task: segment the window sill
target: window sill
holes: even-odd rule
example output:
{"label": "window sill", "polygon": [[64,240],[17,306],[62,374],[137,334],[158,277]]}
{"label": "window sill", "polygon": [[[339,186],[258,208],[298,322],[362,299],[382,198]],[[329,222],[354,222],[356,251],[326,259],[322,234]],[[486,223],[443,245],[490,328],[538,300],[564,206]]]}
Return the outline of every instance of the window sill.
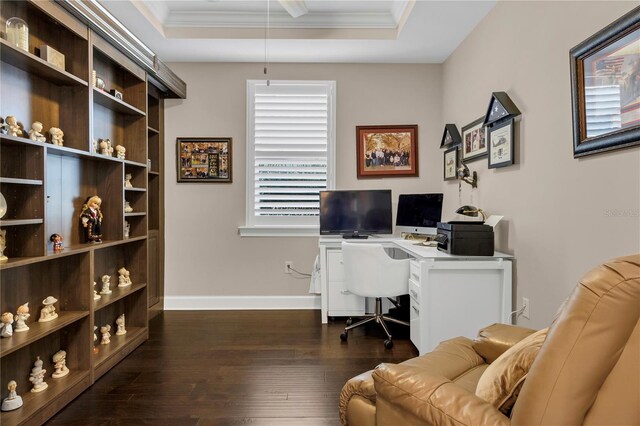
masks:
{"label": "window sill", "polygon": [[314,237],[319,238],[319,227],[315,226],[241,226],[237,228],[241,237]]}

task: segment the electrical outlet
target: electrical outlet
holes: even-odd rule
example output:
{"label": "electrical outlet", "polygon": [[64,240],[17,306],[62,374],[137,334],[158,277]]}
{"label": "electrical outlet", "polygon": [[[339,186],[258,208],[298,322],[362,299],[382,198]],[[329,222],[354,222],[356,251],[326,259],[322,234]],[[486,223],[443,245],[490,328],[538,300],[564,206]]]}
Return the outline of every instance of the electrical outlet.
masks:
{"label": "electrical outlet", "polygon": [[527,319],[530,319],[530,303],[528,298],[523,297],[522,299],[522,303],[523,307],[522,316]]}
{"label": "electrical outlet", "polygon": [[293,262],[291,261],[285,261],[285,271],[283,271],[287,274],[291,274],[292,272],[291,268],[293,268]]}

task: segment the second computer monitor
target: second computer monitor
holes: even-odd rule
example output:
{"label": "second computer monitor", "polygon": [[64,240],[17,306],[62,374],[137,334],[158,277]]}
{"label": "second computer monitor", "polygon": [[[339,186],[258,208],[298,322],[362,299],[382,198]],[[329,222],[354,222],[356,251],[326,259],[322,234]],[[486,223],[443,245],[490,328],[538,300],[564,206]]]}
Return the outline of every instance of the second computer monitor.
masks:
{"label": "second computer monitor", "polygon": [[437,223],[441,221],[443,200],[443,193],[435,193],[433,194],[401,194],[399,197],[396,221],[396,231],[416,234],[433,235],[437,234]]}

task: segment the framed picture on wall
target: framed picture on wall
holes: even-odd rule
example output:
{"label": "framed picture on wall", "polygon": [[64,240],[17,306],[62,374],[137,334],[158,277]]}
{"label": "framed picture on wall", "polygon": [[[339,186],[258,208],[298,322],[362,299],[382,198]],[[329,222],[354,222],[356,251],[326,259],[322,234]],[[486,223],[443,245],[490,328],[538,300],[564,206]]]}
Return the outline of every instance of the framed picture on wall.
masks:
{"label": "framed picture on wall", "polygon": [[457,179],[457,169],[459,165],[459,151],[457,145],[444,152],[444,179],[445,181]]}
{"label": "framed picture on wall", "polygon": [[228,183],[232,182],[232,138],[222,137],[182,137],[177,139],[177,182],[224,182]]}
{"label": "framed picture on wall", "polygon": [[483,123],[485,117],[483,116],[472,122],[462,128],[462,161],[467,162],[481,158],[487,155],[486,128]]}
{"label": "framed picture on wall", "polygon": [[488,168],[496,168],[505,167],[514,164],[514,119],[509,119],[496,123],[491,127],[489,129],[488,144],[489,148],[488,159]]}
{"label": "framed picture on wall", "polygon": [[395,177],[418,176],[418,125],[387,125],[385,126],[356,126],[357,152],[357,175],[358,179],[372,177]]}

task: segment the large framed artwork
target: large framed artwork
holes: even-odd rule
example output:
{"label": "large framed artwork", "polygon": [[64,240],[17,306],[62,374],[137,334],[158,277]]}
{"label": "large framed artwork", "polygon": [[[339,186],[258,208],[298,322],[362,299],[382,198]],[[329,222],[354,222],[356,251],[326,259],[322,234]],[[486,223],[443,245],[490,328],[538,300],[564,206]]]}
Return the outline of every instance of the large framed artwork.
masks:
{"label": "large framed artwork", "polygon": [[483,157],[487,155],[486,128],[483,123],[485,117],[483,116],[470,123],[462,128],[462,151],[461,160],[464,162],[475,160]]}
{"label": "large framed artwork", "polygon": [[385,126],[356,126],[357,146],[356,152],[357,158],[357,179],[372,177],[395,177],[418,176],[418,125],[387,125]]}
{"label": "large framed artwork", "polygon": [[640,6],[627,14],[570,50],[571,65],[572,101],[574,145],[574,157],[578,157],[640,144]]}
{"label": "large framed artwork", "polygon": [[228,183],[232,182],[232,138],[220,137],[182,137],[177,139],[177,182],[224,182]]}

